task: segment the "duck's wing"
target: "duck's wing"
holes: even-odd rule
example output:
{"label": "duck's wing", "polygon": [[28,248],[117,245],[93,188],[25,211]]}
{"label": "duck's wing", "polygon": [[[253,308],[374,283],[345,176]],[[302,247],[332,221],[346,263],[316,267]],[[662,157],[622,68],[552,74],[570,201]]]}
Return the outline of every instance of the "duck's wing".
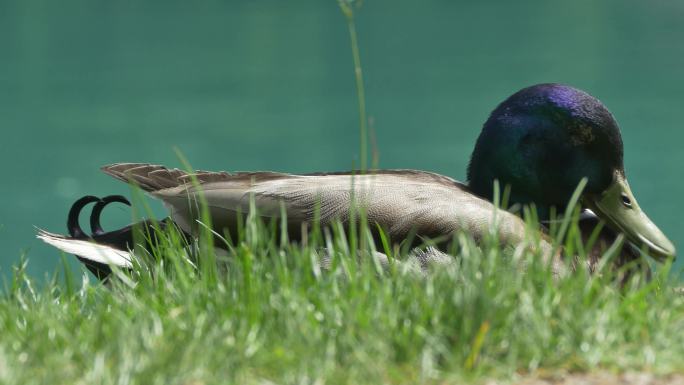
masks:
{"label": "duck's wing", "polygon": [[479,239],[487,231],[496,227],[501,238],[516,243],[521,240],[525,230],[524,223],[516,216],[502,210],[496,210],[492,204],[470,193],[465,186],[448,177],[426,172],[410,170],[392,170],[372,171],[362,175],[347,173],[325,173],[298,175],[270,172],[241,172],[235,173],[198,171],[192,174],[158,165],[126,163],[102,167],[104,172],[126,182],[136,184],[153,196],[162,200],[171,212],[173,218],[183,230],[190,231],[194,228],[199,211],[200,191],[210,209],[214,227],[218,229],[231,229],[235,227],[238,213],[247,214],[250,210],[251,199],[261,217],[278,218],[284,210],[291,228],[301,227],[301,222],[311,222],[317,214],[323,226],[334,220],[348,221],[353,203],[363,207],[370,223],[380,225],[394,241],[400,241],[414,231],[416,235],[433,238],[450,235],[458,231],[464,231]]}

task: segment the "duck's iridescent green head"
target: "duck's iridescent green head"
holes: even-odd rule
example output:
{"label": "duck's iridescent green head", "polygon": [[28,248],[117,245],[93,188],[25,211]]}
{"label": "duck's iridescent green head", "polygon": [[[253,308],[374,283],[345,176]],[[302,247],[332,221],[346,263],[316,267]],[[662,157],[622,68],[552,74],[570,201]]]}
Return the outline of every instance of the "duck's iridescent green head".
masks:
{"label": "duck's iridescent green head", "polygon": [[495,180],[511,188],[510,202],[522,204],[534,203],[541,217],[547,216],[552,206],[562,211],[582,178],[588,178],[581,200],[584,206],[591,209],[617,231],[624,233],[630,241],[638,245],[646,245],[655,257],[675,256],[675,247],[640,209],[626,182],[623,161],[623,145],[618,125],[612,115],[600,101],[585,92],[561,84],[540,84],[521,90],[508,98],[495,109],[485,124],[474,149],[468,170],[469,185],[473,192],[491,200]]}

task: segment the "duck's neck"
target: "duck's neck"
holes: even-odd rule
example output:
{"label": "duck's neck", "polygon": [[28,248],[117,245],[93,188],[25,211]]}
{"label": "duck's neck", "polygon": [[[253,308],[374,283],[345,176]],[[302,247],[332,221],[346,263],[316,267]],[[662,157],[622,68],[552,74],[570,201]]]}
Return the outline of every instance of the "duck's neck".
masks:
{"label": "duck's neck", "polygon": [[537,219],[540,221],[546,221],[550,220],[552,216],[556,216],[563,213],[564,207],[554,205],[554,209],[547,205],[540,205],[536,204],[534,199],[523,194],[517,194],[509,191],[512,189],[501,187],[500,190],[499,202],[495,202],[494,191],[494,183],[490,183],[491,188],[482,189],[469,183],[468,187],[474,194],[499,206],[504,205],[507,210],[522,217],[525,211],[524,208],[526,207],[536,212]]}

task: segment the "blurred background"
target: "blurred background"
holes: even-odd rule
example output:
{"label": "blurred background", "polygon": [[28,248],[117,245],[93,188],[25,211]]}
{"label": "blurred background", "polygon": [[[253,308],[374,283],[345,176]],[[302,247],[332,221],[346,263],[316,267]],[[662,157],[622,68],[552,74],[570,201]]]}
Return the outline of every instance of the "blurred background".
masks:
{"label": "blurred background", "polygon": [[[359,162],[357,101],[347,26],[335,0],[207,1],[1,0],[0,9],[0,158],[3,169],[0,214],[0,276],[6,276],[24,253],[29,259],[29,272],[37,277],[52,272],[60,263],[59,253],[35,240],[35,226],[64,233],[67,212],[74,200],[84,195],[129,194],[128,187],[102,174],[97,168],[111,162],[150,162],[181,166],[172,148],[179,147],[195,168],[214,170],[271,170],[295,172],[348,169]],[[585,90],[602,100],[615,115],[623,131],[627,175],[640,205],[682,251],[684,234],[681,228],[684,152],[681,116],[684,99],[684,2],[623,0],[555,2],[545,1],[367,0],[356,14],[361,54],[366,83],[368,112],[373,121],[380,167],[430,170],[463,180],[470,153],[483,122],[498,103],[522,87],[542,82],[562,82]],[[129,223],[130,210],[111,207],[105,214],[106,230]],[[69,258],[71,268],[80,269],[74,258]],[[160,204],[153,209],[162,216]]]}

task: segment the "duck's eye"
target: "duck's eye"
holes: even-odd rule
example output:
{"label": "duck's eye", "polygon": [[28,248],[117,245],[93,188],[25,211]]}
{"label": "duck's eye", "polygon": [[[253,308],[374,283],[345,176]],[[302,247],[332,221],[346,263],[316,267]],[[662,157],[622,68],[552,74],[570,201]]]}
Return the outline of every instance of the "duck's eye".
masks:
{"label": "duck's eye", "polygon": [[625,206],[629,208],[631,208],[632,204],[632,202],[630,198],[624,193],[621,194],[622,201]]}

